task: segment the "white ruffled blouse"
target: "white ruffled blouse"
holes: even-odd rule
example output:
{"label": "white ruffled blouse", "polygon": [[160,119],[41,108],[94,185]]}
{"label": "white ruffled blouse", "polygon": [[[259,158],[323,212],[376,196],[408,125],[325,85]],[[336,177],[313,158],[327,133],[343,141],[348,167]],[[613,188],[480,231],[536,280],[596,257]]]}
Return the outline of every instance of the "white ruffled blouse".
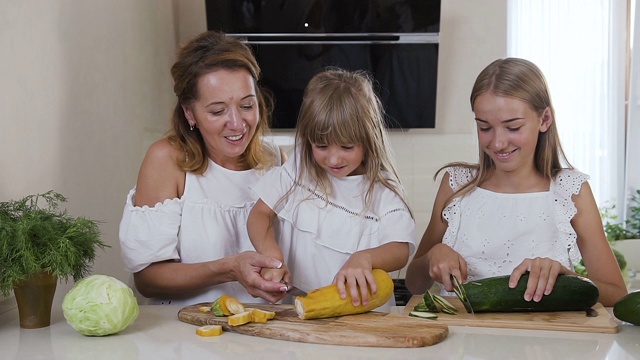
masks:
{"label": "white ruffled blouse", "polygon": [[[585,174],[574,170],[564,169],[551,182],[549,191],[542,192],[510,194],[492,192],[479,187],[462,197],[455,198],[443,211],[443,217],[449,223],[442,242],[448,245],[464,257],[468,266],[468,281],[493,276],[507,275],[526,258],[543,257],[553,258],[571,269],[581,258],[576,240],[577,236],[570,222],[577,212],[572,196],[579,193],[582,185],[589,177]],[[474,174],[469,169],[461,167],[447,168],[449,175],[449,186],[455,191],[473,179]]]}
{"label": "white ruffled blouse", "polygon": [[[209,159],[208,170],[202,175],[186,174],[184,194],[181,198],[168,199],[152,207],[146,206],[138,207],[133,205],[136,189],[134,188],[128,193],[119,232],[122,257],[129,272],[138,272],[152,263],[167,260],[177,260],[183,263],[196,263],[219,259],[245,251],[254,249],[249,239],[246,225],[249,213],[258,198],[249,189],[250,185],[256,182],[264,175],[264,171],[253,170],[235,171],[224,168]],[[211,302],[224,293],[246,302],[260,302],[254,298],[237,282],[229,282],[204,289],[185,298],[159,299],[149,299],[152,304],[189,305],[200,302]],[[278,152],[277,163],[281,163]]]}
{"label": "white ruffled blouse", "polygon": [[[376,184],[370,209],[362,215],[358,215],[364,207],[364,195],[370,183],[364,176],[350,176],[343,178],[329,177],[333,186],[333,191],[327,204],[323,195],[317,191],[309,184],[294,183],[295,175],[295,159],[299,156],[293,156],[281,167],[272,169],[252,188],[261,199],[278,214],[280,235],[277,239],[293,278],[293,285],[304,291],[309,291],[332,283],[334,277],[351,255],[357,251],[376,247],[391,242],[405,242],[409,244],[411,255],[415,250],[415,222],[401,198],[381,184]],[[281,199],[293,186],[293,190],[282,202]]]}

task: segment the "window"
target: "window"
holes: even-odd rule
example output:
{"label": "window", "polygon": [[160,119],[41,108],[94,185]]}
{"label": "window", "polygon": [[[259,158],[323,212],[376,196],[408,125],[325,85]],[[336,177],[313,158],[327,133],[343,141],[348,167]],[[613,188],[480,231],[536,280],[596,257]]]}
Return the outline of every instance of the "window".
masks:
{"label": "window", "polygon": [[572,165],[591,177],[590,182],[597,203],[601,206],[615,202],[621,205],[625,195],[625,105],[627,70],[627,2],[604,0],[514,0],[508,2],[508,56],[525,58],[537,64],[545,74],[549,84],[556,115],[557,125],[564,151]]}

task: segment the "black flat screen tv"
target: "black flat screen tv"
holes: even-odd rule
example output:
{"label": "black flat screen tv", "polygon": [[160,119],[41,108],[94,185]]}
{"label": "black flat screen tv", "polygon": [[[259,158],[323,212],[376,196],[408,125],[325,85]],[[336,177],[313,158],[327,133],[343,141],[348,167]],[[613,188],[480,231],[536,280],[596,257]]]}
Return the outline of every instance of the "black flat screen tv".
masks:
{"label": "black flat screen tv", "polygon": [[440,19],[440,0],[387,1],[383,0],[206,0],[207,29],[223,31],[229,36],[243,37],[250,44],[263,71],[261,83],[273,92],[276,103],[272,123],[273,129],[291,129],[295,127],[304,89],[311,77],[329,65],[351,70],[364,70],[371,74],[386,113],[385,120],[389,129],[435,128],[436,97]]}

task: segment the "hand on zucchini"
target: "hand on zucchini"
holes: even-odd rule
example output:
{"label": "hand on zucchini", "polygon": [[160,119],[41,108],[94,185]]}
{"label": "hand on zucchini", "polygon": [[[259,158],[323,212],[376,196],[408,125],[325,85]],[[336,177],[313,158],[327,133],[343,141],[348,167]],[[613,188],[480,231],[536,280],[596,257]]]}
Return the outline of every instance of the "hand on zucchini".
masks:
{"label": "hand on zucchini", "polygon": [[513,270],[509,280],[509,287],[514,289],[517,285],[522,275],[528,273],[528,279],[526,289],[523,296],[526,301],[531,301],[538,302],[542,300],[543,296],[548,295],[552,292],[558,275],[563,274],[569,274],[573,273],[557,261],[549,258],[542,258],[538,257],[531,259],[526,259]]}
{"label": "hand on zucchini", "polygon": [[509,275],[493,277],[470,281],[462,285],[469,303],[464,305],[467,311],[471,312],[470,306],[475,313],[486,312],[544,312],[567,311],[587,311],[598,302],[599,291],[596,285],[589,279],[574,275],[559,275],[556,280],[554,291],[548,295],[544,296],[541,301],[537,302],[525,300],[524,294],[529,278],[529,274],[524,274],[520,279],[515,288],[511,288],[509,284],[510,279]]}
{"label": "hand on zucchini", "polygon": [[370,293],[368,295],[369,302],[365,305],[354,305],[350,295],[343,299],[340,295],[337,284],[333,284],[317,289],[310,291],[307,296],[298,296],[295,300],[295,309],[300,319],[312,319],[323,318],[362,313],[372,310],[386,303],[393,295],[394,286],[391,277],[386,271],[378,269],[374,269],[372,273],[377,290],[376,294]]}
{"label": "hand on zucchini", "polygon": [[355,306],[368,304],[370,300],[370,296],[375,296],[378,291],[378,286],[372,271],[371,263],[368,258],[357,252],[352,254],[335,276],[333,282],[337,287],[341,299],[346,299],[350,297],[353,305]]}

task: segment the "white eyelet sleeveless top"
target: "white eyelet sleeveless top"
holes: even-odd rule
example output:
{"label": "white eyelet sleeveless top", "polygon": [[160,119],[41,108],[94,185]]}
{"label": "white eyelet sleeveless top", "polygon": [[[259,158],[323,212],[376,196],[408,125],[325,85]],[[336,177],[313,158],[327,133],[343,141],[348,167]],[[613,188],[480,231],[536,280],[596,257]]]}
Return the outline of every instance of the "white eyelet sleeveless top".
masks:
{"label": "white eyelet sleeveless top", "polygon": [[[510,194],[493,192],[480,188],[475,189],[461,198],[454,199],[443,211],[443,218],[448,221],[448,227],[443,238],[443,243],[448,245],[464,257],[468,266],[468,281],[492,276],[509,275],[525,258],[546,257],[555,259],[571,270],[581,257],[576,243],[577,235],[570,222],[577,211],[571,196],[579,193],[582,185],[590,177],[575,170],[564,169],[552,180],[549,191],[543,192]],[[455,191],[473,179],[474,174],[468,168],[454,167],[446,169],[450,176],[449,186]]]}

